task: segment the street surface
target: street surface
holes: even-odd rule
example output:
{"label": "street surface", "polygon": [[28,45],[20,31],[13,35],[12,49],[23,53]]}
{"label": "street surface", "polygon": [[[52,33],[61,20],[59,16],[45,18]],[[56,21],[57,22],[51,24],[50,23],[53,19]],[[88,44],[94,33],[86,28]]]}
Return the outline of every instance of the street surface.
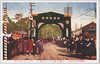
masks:
{"label": "street surface", "polygon": [[[78,58],[76,58],[75,54],[75,50],[73,53],[69,53],[71,52],[67,51],[67,48],[57,46],[57,45],[51,42],[46,43],[48,44],[43,44],[44,50],[43,54],[41,56],[37,54],[33,55],[27,55],[29,54],[22,55],[24,54],[19,54],[17,57],[17,55],[13,57],[10,59],[8,60],[81,60],[83,59],[79,58],[81,57],[80,54]],[[83,60],[89,60],[88,57],[88,56],[84,59]],[[96,59],[95,55],[94,57],[91,58]],[[27,52],[28,54],[28,51]]]}

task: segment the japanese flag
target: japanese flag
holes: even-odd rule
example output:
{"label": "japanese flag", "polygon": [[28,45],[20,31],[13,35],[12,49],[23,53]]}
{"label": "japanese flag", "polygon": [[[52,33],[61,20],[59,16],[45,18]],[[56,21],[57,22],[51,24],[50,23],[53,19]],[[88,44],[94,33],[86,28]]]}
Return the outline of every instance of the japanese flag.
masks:
{"label": "japanese flag", "polygon": [[31,14],[29,12],[29,19],[32,20],[33,20],[33,18]]}

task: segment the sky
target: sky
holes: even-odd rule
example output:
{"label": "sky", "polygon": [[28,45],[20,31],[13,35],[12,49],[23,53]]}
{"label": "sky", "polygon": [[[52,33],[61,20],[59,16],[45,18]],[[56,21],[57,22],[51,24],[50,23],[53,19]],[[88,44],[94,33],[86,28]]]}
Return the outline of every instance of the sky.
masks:
{"label": "sky", "polygon": [[[82,26],[84,26],[93,21],[96,22],[96,19],[93,15],[95,14],[94,10],[91,9],[95,9],[96,4],[94,3],[96,2],[35,2],[34,6],[32,7],[36,10],[33,10],[33,14],[37,14],[41,13],[50,12],[50,11],[62,14],[64,14],[64,7],[72,7],[72,13],[71,22],[71,26],[72,30],[75,30],[75,23],[77,25],[76,28],[80,28],[82,23]],[[7,13],[10,18],[14,18],[14,15],[17,13],[22,13],[23,14],[23,18],[26,17],[28,17],[29,13],[30,5],[29,7],[29,2],[7,2]],[[2,9],[2,11],[5,6],[6,8],[6,4],[5,3],[1,4],[3,5]],[[85,13],[85,15],[81,15],[84,14]],[[12,20],[15,21],[17,20]],[[90,11],[91,10],[93,11]],[[2,12],[3,14],[3,11]]]}

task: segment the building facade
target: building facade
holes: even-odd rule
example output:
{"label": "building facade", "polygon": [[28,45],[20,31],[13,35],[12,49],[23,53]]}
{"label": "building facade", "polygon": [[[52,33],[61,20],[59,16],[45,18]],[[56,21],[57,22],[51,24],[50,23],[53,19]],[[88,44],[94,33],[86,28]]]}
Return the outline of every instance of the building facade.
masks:
{"label": "building facade", "polygon": [[88,38],[93,37],[94,37],[95,41],[96,39],[96,23],[94,22],[92,22],[88,24],[87,25],[82,27],[82,34],[83,38],[88,37]]}

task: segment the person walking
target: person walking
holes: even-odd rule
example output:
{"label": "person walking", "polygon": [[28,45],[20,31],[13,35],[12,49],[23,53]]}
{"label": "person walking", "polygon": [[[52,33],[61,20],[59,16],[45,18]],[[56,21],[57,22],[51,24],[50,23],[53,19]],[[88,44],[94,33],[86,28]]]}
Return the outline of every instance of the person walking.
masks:
{"label": "person walking", "polygon": [[82,46],[81,49],[81,57],[82,59],[85,58],[86,54],[87,54],[87,50],[86,46],[88,42],[88,38],[86,36],[84,40],[83,39],[83,44],[80,46]]}
{"label": "person walking", "polygon": [[18,38],[16,42],[16,43],[17,55],[19,54],[19,50],[20,42],[21,42],[19,38]]}
{"label": "person walking", "polygon": [[38,53],[41,57],[42,52],[44,51],[42,42],[39,40],[37,40],[36,43],[36,49],[38,49]]}
{"label": "person walking", "polygon": [[93,37],[90,37],[90,40],[88,44],[87,45],[87,54],[89,55],[89,59],[91,59],[91,56],[95,56],[96,54],[96,49],[94,39]]}
{"label": "person walking", "polygon": [[68,37],[66,44],[67,50],[67,52],[70,47],[70,39]]}
{"label": "person walking", "polygon": [[22,46],[23,54],[26,54],[27,46],[27,41],[28,39],[29,38],[25,37],[22,43]]}
{"label": "person walking", "polygon": [[29,55],[31,55],[31,51],[33,46],[34,40],[33,38],[29,38],[31,39],[27,41],[29,42],[27,43],[29,51]]}
{"label": "person walking", "polygon": [[82,52],[84,48],[83,49],[84,43],[84,41],[82,35],[81,33],[78,41],[76,41],[77,45],[76,52],[76,57],[79,55],[77,54],[81,52],[82,54]]}
{"label": "person walking", "polygon": [[86,46],[85,48],[85,43],[83,38],[81,34],[79,40],[80,43],[80,47],[81,57],[83,59],[84,58],[85,50]]}
{"label": "person walking", "polygon": [[72,38],[70,44],[70,52],[73,52],[75,48],[75,40],[76,39]]}

